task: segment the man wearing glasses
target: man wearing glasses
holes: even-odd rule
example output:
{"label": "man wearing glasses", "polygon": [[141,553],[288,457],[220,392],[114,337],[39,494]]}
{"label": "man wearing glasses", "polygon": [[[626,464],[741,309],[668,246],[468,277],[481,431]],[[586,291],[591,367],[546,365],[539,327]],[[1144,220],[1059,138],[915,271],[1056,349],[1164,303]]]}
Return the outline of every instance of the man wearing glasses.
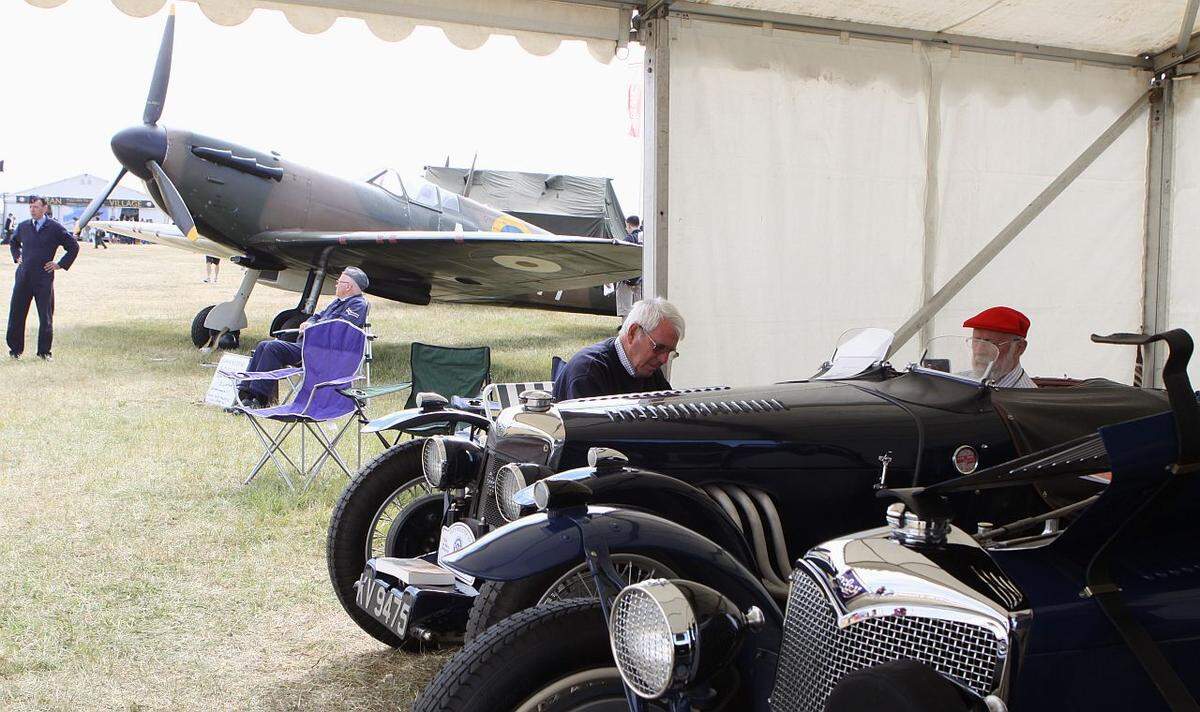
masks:
{"label": "man wearing glasses", "polygon": [[584,348],[572,356],[555,381],[553,394],[556,401],[596,396],[664,390],[672,388],[660,369],[670,360],[678,355],[677,346],[684,336],[685,323],[678,309],[664,299],[656,297],[636,302],[625,319],[618,336]]}
{"label": "man wearing glasses", "polygon": [[1002,388],[1037,388],[1035,384],[1026,373],[1020,363],[1020,358],[1027,346],[1026,338],[1030,325],[1030,320],[1020,312],[1007,306],[997,306],[985,310],[965,321],[962,326],[972,329],[972,338],[993,344],[998,350],[998,355],[993,365],[992,376],[996,386]]}
{"label": "man wearing glasses", "polygon": [[[300,340],[307,327],[322,321],[337,319],[348,321],[361,328],[365,324],[369,306],[362,293],[369,285],[368,277],[360,268],[350,266],[346,268],[338,278],[335,289],[335,298],[322,310],[300,325]],[[300,366],[302,350],[300,344],[277,339],[268,339],[258,344],[252,354],[246,371],[270,371],[290,366]],[[260,408],[275,402],[277,394],[277,381],[269,380],[244,381],[239,387],[239,398],[244,406],[251,408]]]}

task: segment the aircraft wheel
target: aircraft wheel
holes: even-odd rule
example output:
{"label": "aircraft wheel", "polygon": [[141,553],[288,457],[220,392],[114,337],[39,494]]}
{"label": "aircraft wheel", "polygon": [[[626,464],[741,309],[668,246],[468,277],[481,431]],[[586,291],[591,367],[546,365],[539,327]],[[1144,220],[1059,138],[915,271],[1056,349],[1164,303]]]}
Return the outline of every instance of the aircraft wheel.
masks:
{"label": "aircraft wheel", "polygon": [[[310,316],[297,308],[280,311],[273,319],[270,328],[270,334],[273,334],[280,330],[297,328]],[[294,342],[297,338],[295,334],[285,334],[278,339]]]}
{"label": "aircraft wheel", "polygon": [[[190,330],[191,339],[194,346],[199,349],[207,346],[216,332],[204,326],[205,320],[215,305],[210,305],[200,310],[194,318]],[[240,347],[240,330],[227,332],[220,340],[218,347],[224,350],[233,350]]]}
{"label": "aircraft wheel", "polygon": [[212,331],[205,327],[204,323],[208,315],[216,305],[210,305],[200,310],[194,318],[191,327],[191,338],[193,345],[197,348],[201,348],[208,345],[212,335]]}

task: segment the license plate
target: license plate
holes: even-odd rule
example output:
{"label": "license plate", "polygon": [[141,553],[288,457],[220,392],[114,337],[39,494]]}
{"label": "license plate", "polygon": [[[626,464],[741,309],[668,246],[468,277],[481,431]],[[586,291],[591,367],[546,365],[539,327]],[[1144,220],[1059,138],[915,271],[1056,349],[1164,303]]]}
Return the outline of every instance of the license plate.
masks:
{"label": "license plate", "polygon": [[412,596],[399,587],[391,587],[377,580],[368,567],[363,573],[357,583],[356,604],[373,618],[401,638],[405,637],[413,600]]}

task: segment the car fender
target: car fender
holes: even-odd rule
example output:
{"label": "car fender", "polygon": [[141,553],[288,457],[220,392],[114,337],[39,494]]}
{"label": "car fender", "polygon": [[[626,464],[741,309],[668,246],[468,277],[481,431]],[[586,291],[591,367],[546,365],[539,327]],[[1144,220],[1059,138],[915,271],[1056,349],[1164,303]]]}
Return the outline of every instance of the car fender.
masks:
{"label": "car fender", "polygon": [[402,430],[434,423],[466,423],[473,426],[486,429],[491,425],[486,417],[477,414],[459,410],[451,409],[432,411],[423,411],[418,408],[414,408],[395,412],[372,420],[362,428],[362,432],[369,433],[378,432],[386,430]]}
{"label": "car fender", "polygon": [[487,580],[512,581],[568,565],[575,565],[585,561],[585,548],[637,554],[670,564],[679,576],[710,586],[727,596],[742,610],[756,605],[775,626],[782,626],[782,615],[777,605],[756,575],[719,544],[681,525],[650,513],[599,506],[588,506],[524,517],[490,533],[463,549],[441,559],[442,564],[461,574]]}
{"label": "car fender", "polygon": [[593,492],[591,502],[622,508],[632,508],[655,514],[685,527],[717,543],[740,563],[753,571],[757,568],[745,537],[723,509],[704,491],[675,477],[637,468],[627,468],[621,472],[602,474],[588,479],[584,482]]}

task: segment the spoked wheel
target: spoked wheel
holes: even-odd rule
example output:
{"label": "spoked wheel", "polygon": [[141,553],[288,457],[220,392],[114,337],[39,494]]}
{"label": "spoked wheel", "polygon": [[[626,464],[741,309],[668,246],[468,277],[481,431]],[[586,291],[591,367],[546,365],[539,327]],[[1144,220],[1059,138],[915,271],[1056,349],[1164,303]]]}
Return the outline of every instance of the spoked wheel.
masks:
{"label": "spoked wheel", "polygon": [[[598,599],[591,573],[585,562],[568,568],[555,570],[513,581],[485,581],[479,588],[479,594],[473,603],[464,636],[468,642],[480,635],[490,627],[519,611],[539,605],[560,601],[585,599],[590,601]],[[653,578],[677,578],[676,572],[665,564],[640,555],[625,553],[612,553],[610,557],[613,567],[626,585]]]}
{"label": "spoked wheel", "polygon": [[412,440],[393,446],[365,466],[354,476],[334,508],[327,540],[327,560],[331,581],[339,601],[350,617],[369,634],[388,645],[399,647],[406,643],[355,605],[355,585],[369,558],[383,556],[414,557],[436,549],[440,529],[442,501],[440,495],[431,492],[421,473],[420,457],[423,440]]}
{"label": "spoked wheel", "polygon": [[[451,658],[413,706],[413,712],[628,712],[622,681],[614,664],[606,625],[597,601],[569,600],[521,611],[483,633]],[[645,707],[656,712],[666,709],[652,702]]]}
{"label": "spoked wheel", "polygon": [[[581,563],[562,575],[548,587],[536,604],[540,605],[561,600],[588,599],[599,599],[591,572],[586,563]],[[665,566],[647,557],[630,554],[617,554],[611,556],[613,567],[626,586],[653,578],[676,578],[675,573]]]}

